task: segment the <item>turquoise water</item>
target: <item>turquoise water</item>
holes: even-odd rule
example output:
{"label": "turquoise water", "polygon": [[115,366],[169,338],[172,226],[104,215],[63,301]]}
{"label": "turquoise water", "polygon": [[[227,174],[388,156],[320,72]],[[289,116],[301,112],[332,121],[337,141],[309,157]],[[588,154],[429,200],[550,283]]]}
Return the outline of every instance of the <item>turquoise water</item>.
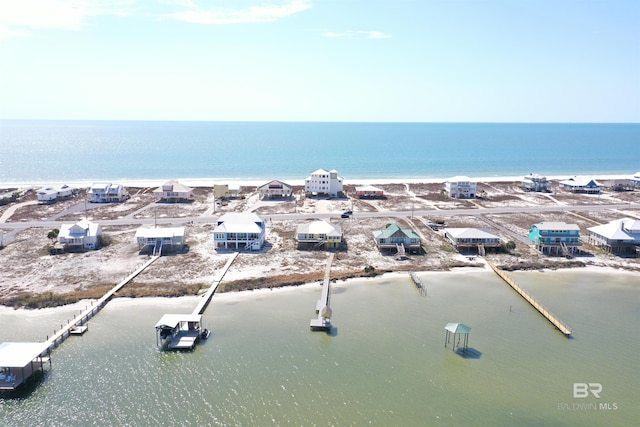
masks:
{"label": "turquoise water", "polygon": [[387,123],[289,123],[267,122],[155,122],[133,121],[0,121],[0,183],[139,179],[154,180],[198,178],[249,180],[302,180],[317,168],[336,169],[347,180],[396,178],[445,178],[457,175],[478,176],[514,176],[535,173],[550,175],[609,174],[631,174],[640,169],[640,124],[489,124]]}
{"label": "turquoise water", "polygon": [[[90,331],[81,338],[71,338],[53,353],[53,369],[22,399],[0,400],[0,425],[336,425],[482,425],[491,426],[586,425],[633,426],[640,417],[636,394],[640,378],[640,341],[634,331],[640,316],[640,281],[637,273],[531,272],[511,273],[514,278],[574,330],[574,339],[566,339],[491,272],[420,273],[429,293],[422,298],[405,275],[385,276],[381,279],[340,282],[335,285],[332,298],[334,331],[330,334],[308,331],[321,288],[315,285],[270,292],[216,295],[205,314],[204,325],[214,331],[211,339],[192,353],[165,354],[157,351],[153,325],[166,312],[189,312],[197,303],[196,298],[135,300],[114,300],[90,324]],[[43,338],[47,327],[53,330],[72,309],[43,310],[39,315],[0,311],[0,341]],[[444,325],[449,322],[463,322],[471,327],[469,359],[444,348]],[[572,393],[575,382],[599,382],[604,387],[600,398],[574,399]],[[597,409],[566,409],[582,403],[595,404]],[[600,409],[599,403],[616,404],[617,410]]]}

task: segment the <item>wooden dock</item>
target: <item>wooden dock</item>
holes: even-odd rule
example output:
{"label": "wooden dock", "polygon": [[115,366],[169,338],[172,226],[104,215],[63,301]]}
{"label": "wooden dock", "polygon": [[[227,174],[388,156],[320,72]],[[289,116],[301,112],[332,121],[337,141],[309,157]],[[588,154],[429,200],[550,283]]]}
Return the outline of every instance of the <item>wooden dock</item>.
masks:
{"label": "wooden dock", "polygon": [[333,260],[335,256],[335,253],[331,253],[326,264],[321,298],[316,302],[316,312],[319,316],[316,318],[311,320],[310,327],[313,330],[329,330],[331,327],[331,323],[330,319],[332,314],[330,306],[330,273]]}
{"label": "wooden dock", "polygon": [[487,259],[486,261],[491,268],[508,284],[521,296],[560,331],[567,337],[571,337],[571,330],[565,325],[559,321],[556,317],[540,304],[521,288],[503,271],[498,268],[494,263]]}
{"label": "wooden dock", "polygon": [[65,339],[72,335],[83,335],[77,332],[85,333],[87,329],[85,324],[102,309],[115,294],[138,275],[159,258],[159,256],[155,256],[151,258],[123,280],[116,285],[101,298],[83,311],[71,321],[68,321],[67,325],[61,325],[61,329],[53,334],[52,338],[48,338],[49,349],[53,349],[60,345]]}
{"label": "wooden dock", "polygon": [[203,296],[203,300],[201,301],[193,311],[192,314],[197,315],[202,315],[206,309],[209,303],[226,273],[239,254],[239,252],[234,252],[228,260],[223,268],[214,279],[211,286]]}

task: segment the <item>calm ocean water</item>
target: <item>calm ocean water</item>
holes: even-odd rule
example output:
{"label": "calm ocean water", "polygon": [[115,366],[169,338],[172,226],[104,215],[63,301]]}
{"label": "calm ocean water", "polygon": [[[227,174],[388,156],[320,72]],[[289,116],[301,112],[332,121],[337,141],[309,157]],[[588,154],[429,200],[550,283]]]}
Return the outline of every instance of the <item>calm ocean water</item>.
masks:
{"label": "calm ocean water", "polygon": [[[113,300],[90,324],[90,331],[81,338],[71,338],[52,354],[53,367],[43,379],[17,399],[0,400],[0,426],[171,425],[213,425],[256,426],[270,425],[489,426],[635,426],[640,416],[637,393],[640,382],[640,341],[636,335],[640,281],[637,273],[601,273],[573,271],[511,273],[518,282],[573,329],[574,339],[565,338],[490,271],[420,274],[429,296],[421,297],[406,275],[336,283],[332,298],[334,333],[310,332],[308,325],[321,292],[319,285],[243,295],[216,294],[205,314],[204,324],[214,332],[210,340],[190,354],[160,353],[155,345],[154,324],[166,312],[190,312],[197,303],[197,298],[137,300]],[[0,311],[0,341],[42,339],[72,315],[69,307],[30,313]],[[461,321],[472,327],[468,342],[474,356],[466,359],[444,348],[444,324]],[[602,383],[601,397],[573,398],[573,383]]]}
{"label": "calm ocean water", "polygon": [[442,124],[420,123],[297,123],[251,122],[160,122],[138,121],[0,121],[0,183],[117,180],[156,180],[194,178],[252,180],[302,180],[316,168],[337,169],[347,182],[352,179],[405,178],[445,178],[457,175],[477,177],[514,176],[535,173],[550,175],[608,174],[630,174],[640,170],[640,124]]}

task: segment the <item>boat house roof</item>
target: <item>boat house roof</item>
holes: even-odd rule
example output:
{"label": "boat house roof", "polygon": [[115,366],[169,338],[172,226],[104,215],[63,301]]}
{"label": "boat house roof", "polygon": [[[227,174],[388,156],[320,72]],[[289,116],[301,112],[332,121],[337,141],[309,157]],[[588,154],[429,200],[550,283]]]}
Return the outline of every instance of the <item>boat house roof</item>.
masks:
{"label": "boat house roof", "polygon": [[448,323],[445,327],[444,329],[450,332],[457,334],[468,334],[470,331],[471,327],[467,326],[462,323]]}
{"label": "boat house roof", "polygon": [[35,359],[40,356],[48,350],[50,344],[46,342],[5,342],[0,345],[0,367],[22,368],[28,365]]}
{"label": "boat house roof", "polygon": [[155,326],[156,329],[161,329],[168,328],[173,329],[177,327],[184,322],[200,322],[203,315],[189,314],[165,314]]}

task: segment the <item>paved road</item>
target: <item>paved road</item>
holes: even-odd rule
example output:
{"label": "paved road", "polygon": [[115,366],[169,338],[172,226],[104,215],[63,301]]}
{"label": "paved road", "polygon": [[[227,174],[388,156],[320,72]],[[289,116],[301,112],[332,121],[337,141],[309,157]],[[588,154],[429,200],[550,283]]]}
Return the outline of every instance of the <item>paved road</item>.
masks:
{"label": "paved road", "polygon": [[[345,221],[353,221],[359,218],[400,218],[414,216],[432,218],[439,218],[455,216],[528,213],[573,211],[577,212],[628,209],[640,209],[640,203],[620,203],[616,204],[596,205],[573,205],[561,206],[557,205],[518,207],[508,207],[468,209],[435,210],[393,211],[367,212],[356,212],[351,219],[340,219],[341,212],[325,213],[298,213],[265,215],[272,220],[334,219]],[[191,222],[201,224],[213,223],[218,219],[219,215],[213,216],[200,216],[173,218],[145,218],[141,219],[131,218],[123,218],[111,220],[100,220],[100,225],[104,227],[109,226],[138,225],[152,225],[156,223],[160,225],[170,224],[175,225],[185,224]],[[46,220],[26,222],[11,222],[0,224],[1,229],[20,229],[37,227],[46,228],[52,228],[60,225],[60,221]]]}

